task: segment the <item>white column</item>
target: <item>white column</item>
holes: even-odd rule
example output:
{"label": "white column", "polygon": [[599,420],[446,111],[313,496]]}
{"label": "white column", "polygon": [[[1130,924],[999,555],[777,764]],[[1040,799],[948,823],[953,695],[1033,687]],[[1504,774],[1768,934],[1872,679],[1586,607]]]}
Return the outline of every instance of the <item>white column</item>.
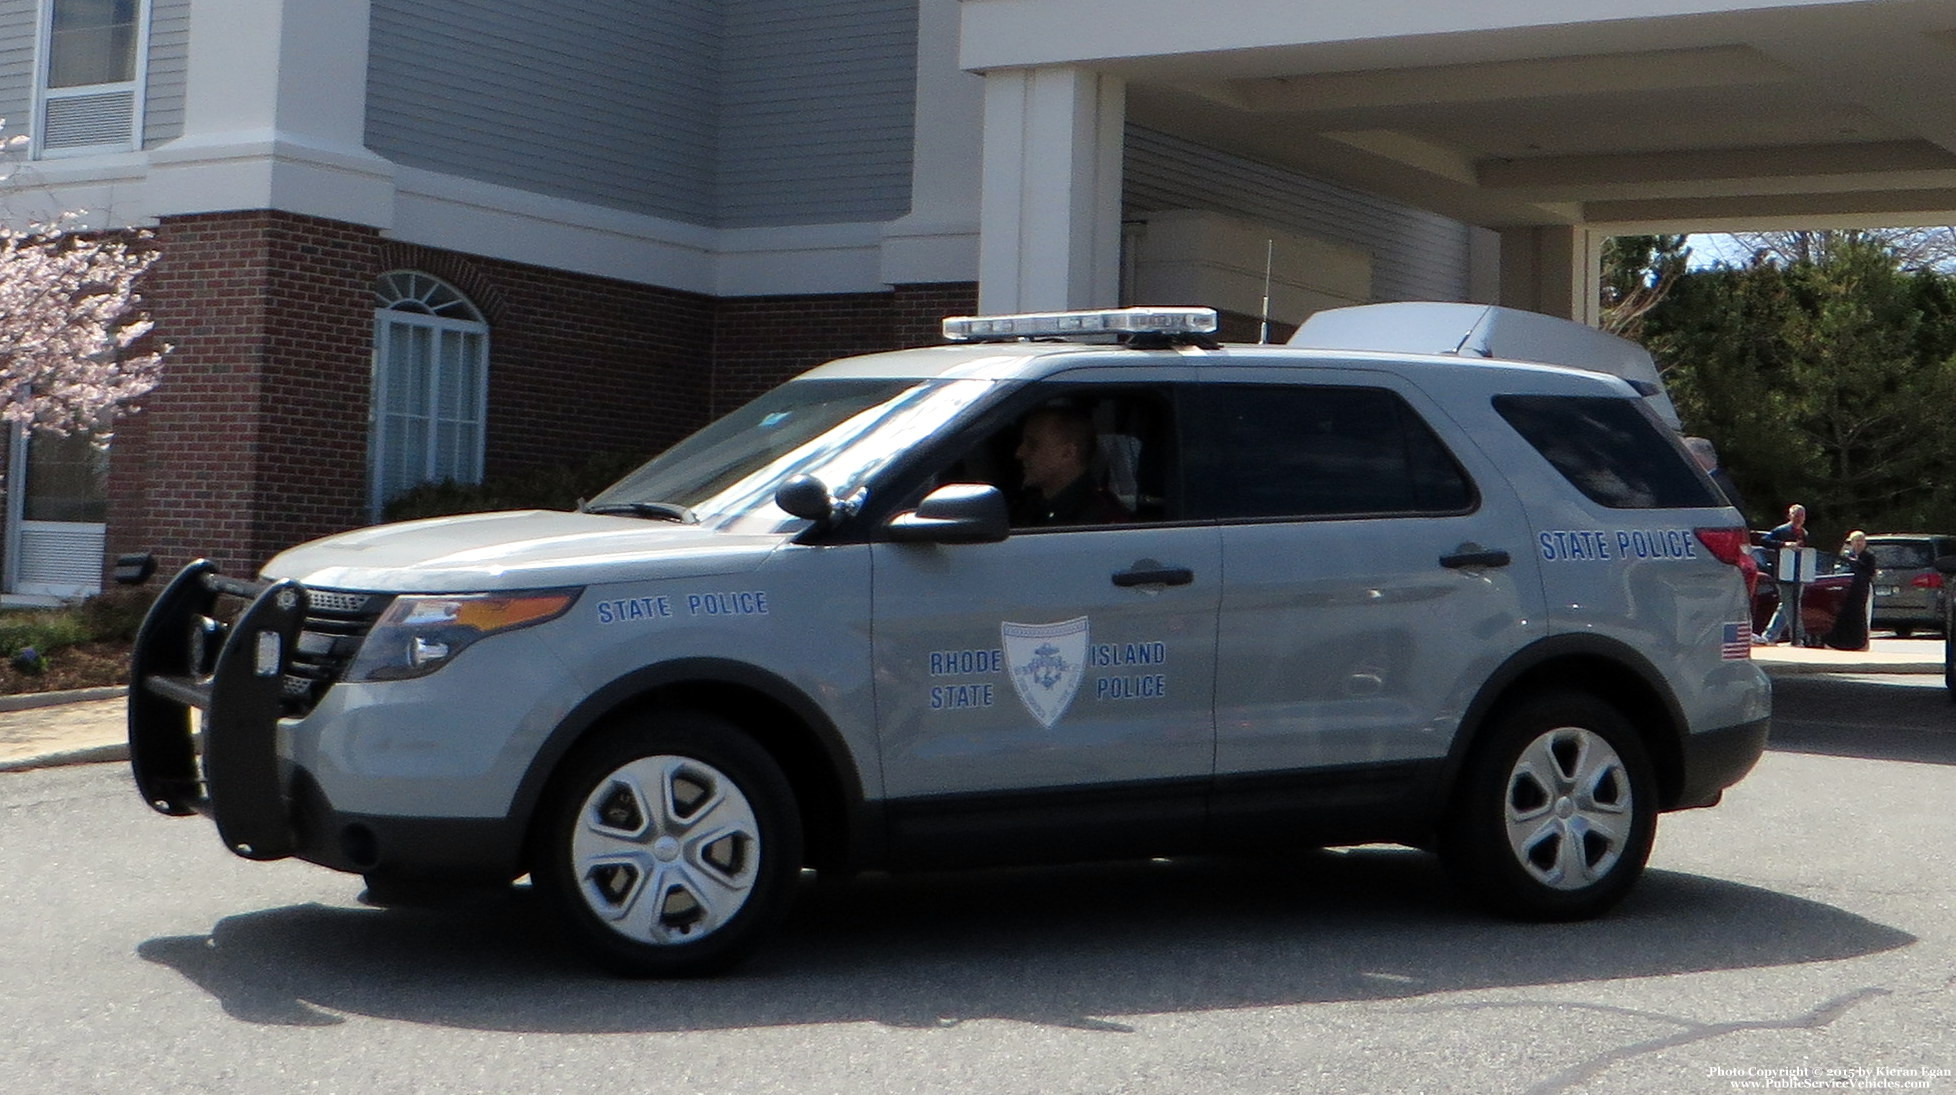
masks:
{"label": "white column", "polygon": [[364,148],[370,0],[191,0],[183,136],[153,151],[146,204],[151,215],[257,209],[275,209],[382,227],[392,224],[394,165]]}
{"label": "white column", "polygon": [[977,281],[981,151],[977,138],[983,129],[984,80],[958,66],[959,0],[920,0],[910,213],[885,230],[882,257],[882,280],[888,284]]}
{"label": "white column", "polygon": [[1501,230],[1499,303],[1595,326],[1600,326],[1601,236],[1580,227],[1552,226]]}
{"label": "white column", "polygon": [[985,73],[983,161],[979,259],[980,312],[991,313],[1115,306],[1119,289],[1121,166],[1125,96],[1122,81],[1079,69],[1015,69]]}

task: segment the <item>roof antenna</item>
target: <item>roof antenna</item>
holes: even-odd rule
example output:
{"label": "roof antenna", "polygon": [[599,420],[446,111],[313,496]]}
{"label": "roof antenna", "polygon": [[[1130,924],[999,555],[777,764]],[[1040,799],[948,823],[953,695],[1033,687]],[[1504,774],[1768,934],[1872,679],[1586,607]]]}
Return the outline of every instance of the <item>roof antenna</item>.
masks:
{"label": "roof antenna", "polygon": [[1258,344],[1269,344],[1270,313],[1270,294],[1272,275],[1274,244],[1274,238],[1266,238],[1266,258],[1261,309],[1261,317]]}

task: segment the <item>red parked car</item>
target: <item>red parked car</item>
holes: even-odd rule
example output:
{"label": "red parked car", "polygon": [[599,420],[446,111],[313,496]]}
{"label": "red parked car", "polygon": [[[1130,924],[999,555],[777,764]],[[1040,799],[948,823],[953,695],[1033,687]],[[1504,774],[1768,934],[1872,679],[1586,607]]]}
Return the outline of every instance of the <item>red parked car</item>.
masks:
{"label": "red parked car", "polygon": [[[1818,552],[1817,577],[1802,585],[1801,624],[1805,645],[1816,646],[1833,625],[1852,579],[1849,573],[1836,573],[1837,558],[1830,552]],[[1755,545],[1751,550],[1759,573],[1752,599],[1752,625],[1755,635],[1763,634],[1779,602],[1779,587],[1767,565],[1770,549]]]}

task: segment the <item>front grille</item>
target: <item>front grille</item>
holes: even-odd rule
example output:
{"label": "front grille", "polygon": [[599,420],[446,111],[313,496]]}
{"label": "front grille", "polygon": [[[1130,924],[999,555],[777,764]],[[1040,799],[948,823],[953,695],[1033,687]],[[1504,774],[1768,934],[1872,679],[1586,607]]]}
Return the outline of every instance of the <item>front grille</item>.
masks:
{"label": "front grille", "polygon": [[394,595],[308,588],[308,611],[299,639],[288,659],[284,687],[286,714],[296,716],[309,713],[329,688],[342,678],[365,636],[391,602]]}

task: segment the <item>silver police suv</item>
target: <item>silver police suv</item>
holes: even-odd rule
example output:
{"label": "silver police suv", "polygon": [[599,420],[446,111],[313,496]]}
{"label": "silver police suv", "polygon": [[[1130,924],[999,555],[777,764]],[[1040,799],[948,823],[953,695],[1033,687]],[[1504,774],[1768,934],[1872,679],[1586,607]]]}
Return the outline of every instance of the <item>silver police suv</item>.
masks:
{"label": "silver police suv", "polygon": [[1476,306],[1396,305],[1307,325],[1289,346],[1216,345],[1207,309],[1146,309],[946,320],[952,344],[839,360],[795,378],[659,456],[578,510],[464,516],[361,529],[292,548],[246,579],[194,562],[159,596],[135,649],[129,719],[135,781],[160,813],[210,815],[227,847],[250,859],[293,857],[364,876],[373,895],[528,878],[574,939],[612,970],[653,976],[713,972],[751,950],[788,907],[805,870],[909,869],[1399,841],[1437,851],[1460,886],[1498,912],[1538,920],[1593,916],[1622,898],[1644,867],[1660,812],[1711,805],[1757,761],[1769,731],[1769,683],[1751,659],[1741,520],[1682,449],[1659,391],[1601,361],[1628,344],[1556,320]]}

